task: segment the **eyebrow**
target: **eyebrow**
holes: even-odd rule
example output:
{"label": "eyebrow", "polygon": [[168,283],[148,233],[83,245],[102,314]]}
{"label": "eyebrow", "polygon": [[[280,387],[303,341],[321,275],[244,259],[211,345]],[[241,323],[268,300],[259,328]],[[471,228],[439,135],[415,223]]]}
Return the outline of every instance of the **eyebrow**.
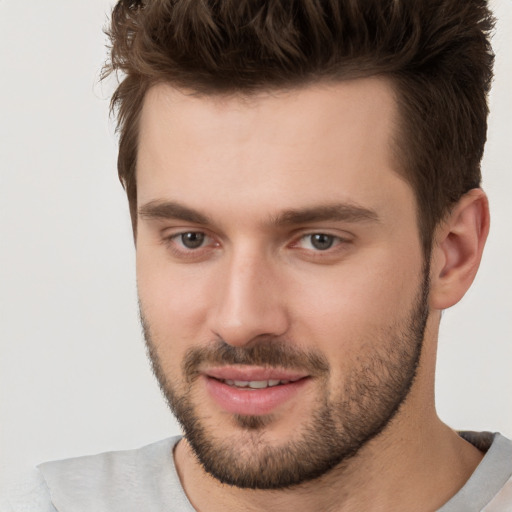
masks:
{"label": "eyebrow", "polygon": [[[285,210],[270,218],[270,223],[277,226],[286,225],[284,226],[326,221],[365,222],[379,222],[379,215],[373,210],[349,203],[336,203],[334,204],[322,205],[296,209]],[[175,219],[198,224],[211,225],[212,221],[207,215],[174,201],[154,200],[138,208],[138,216],[146,220],[158,220]]]}
{"label": "eyebrow", "polygon": [[278,225],[284,225],[303,224],[315,222],[330,221],[361,222],[379,222],[379,215],[373,210],[349,203],[338,203],[295,209],[286,210],[272,218],[272,223]]}
{"label": "eyebrow", "polygon": [[205,215],[195,210],[173,201],[168,201],[154,200],[142,206],[138,209],[138,216],[147,220],[155,220],[176,219],[198,224],[211,224],[210,219]]}

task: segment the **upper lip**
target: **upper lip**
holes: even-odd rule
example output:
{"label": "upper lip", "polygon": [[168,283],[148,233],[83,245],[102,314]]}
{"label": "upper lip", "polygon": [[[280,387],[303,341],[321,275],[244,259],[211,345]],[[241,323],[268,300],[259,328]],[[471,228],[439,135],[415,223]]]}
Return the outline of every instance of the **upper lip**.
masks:
{"label": "upper lip", "polygon": [[205,375],[219,380],[248,381],[266,381],[270,380],[291,381],[295,381],[308,376],[306,373],[294,370],[275,368],[269,368],[253,366],[220,366],[206,369],[202,372]]}

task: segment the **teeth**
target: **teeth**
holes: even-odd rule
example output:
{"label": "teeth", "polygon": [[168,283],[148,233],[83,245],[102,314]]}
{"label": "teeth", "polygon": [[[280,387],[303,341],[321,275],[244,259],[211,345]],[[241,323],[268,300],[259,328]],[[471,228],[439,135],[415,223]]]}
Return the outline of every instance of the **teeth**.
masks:
{"label": "teeth", "polygon": [[273,387],[282,384],[286,384],[291,381],[285,380],[279,380],[257,381],[243,381],[226,379],[224,382],[228,385],[237,387],[241,388],[262,389],[269,387]]}
{"label": "teeth", "polygon": [[262,389],[268,387],[268,381],[252,381],[247,385],[252,389]]}

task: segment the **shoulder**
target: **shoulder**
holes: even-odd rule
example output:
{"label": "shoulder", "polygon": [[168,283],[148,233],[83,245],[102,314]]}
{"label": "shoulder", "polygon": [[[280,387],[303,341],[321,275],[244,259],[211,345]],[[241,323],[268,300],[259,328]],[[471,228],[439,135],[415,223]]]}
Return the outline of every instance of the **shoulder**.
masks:
{"label": "shoulder", "polygon": [[498,433],[494,434],[486,432],[479,433],[473,432],[460,432],[461,436],[485,453],[484,457],[474,472],[461,490],[438,511],[441,512],[458,512],[463,510],[469,512],[510,512],[512,508],[512,441]]}
{"label": "shoulder", "polygon": [[173,449],[180,437],[173,437],[134,450],[116,451],[46,463],[38,466],[51,493],[54,505],[58,510],[78,512],[92,510],[96,512],[117,511],[164,510],[170,505],[176,502],[176,496],[183,492],[174,466]]}
{"label": "shoulder", "polygon": [[38,466],[46,481],[50,485],[56,482],[64,482],[70,485],[87,482],[92,483],[103,484],[136,479],[140,478],[149,471],[153,471],[173,463],[172,451],[175,444],[180,440],[179,436],[159,441],[137,449],[118,451],[114,451],[44,463]]}
{"label": "shoulder", "polygon": [[51,500],[49,489],[40,471],[35,468],[21,479],[7,486],[0,494],[0,512],[56,512]]}
{"label": "shoulder", "polygon": [[[69,512],[82,512],[94,510],[96,512],[127,512],[145,510],[170,510],[183,503],[179,510],[187,510],[188,502],[182,489],[174,466],[173,449],[181,437],[173,437],[133,450],[117,451],[50,462],[39,465],[28,487],[20,488],[15,495],[9,494],[9,498],[0,503],[0,512]],[[39,504],[35,507],[36,499]]]}
{"label": "shoulder", "polygon": [[512,510],[512,441],[497,433],[494,440],[488,452],[489,462],[487,469],[488,473],[487,478],[494,479],[499,483],[499,488],[489,503],[483,510],[483,512],[506,512]]}

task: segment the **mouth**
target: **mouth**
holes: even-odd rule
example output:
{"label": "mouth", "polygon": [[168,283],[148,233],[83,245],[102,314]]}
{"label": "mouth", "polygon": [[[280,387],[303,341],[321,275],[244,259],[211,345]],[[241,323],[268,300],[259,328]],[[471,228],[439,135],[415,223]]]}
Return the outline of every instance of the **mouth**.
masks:
{"label": "mouth", "polygon": [[310,376],[296,372],[292,372],[288,370],[251,367],[244,368],[236,367],[220,367],[206,370],[202,375],[203,381],[210,397],[213,401],[222,411],[239,415],[263,415],[273,413],[279,408],[292,402],[298,394],[311,380]]}
{"label": "mouth", "polygon": [[229,386],[234,387],[241,389],[262,389],[279,386],[286,385],[292,382],[296,382],[301,379],[289,380],[286,379],[282,380],[278,379],[260,380],[247,381],[241,380],[219,379],[219,381]]}

